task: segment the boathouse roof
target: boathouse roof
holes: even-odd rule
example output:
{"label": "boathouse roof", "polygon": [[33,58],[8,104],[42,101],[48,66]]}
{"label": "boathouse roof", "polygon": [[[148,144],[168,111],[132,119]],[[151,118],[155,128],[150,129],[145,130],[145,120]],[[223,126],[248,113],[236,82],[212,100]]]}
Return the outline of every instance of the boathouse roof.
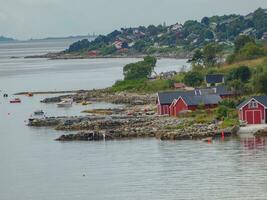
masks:
{"label": "boathouse roof", "polygon": [[267,96],[254,96],[246,100],[237,106],[237,109],[241,109],[242,108],[247,104],[253,99],[254,99],[260,103],[264,106],[267,107]]}
{"label": "boathouse roof", "polygon": [[211,94],[213,95],[207,95],[191,96],[181,96],[181,97],[185,102],[188,106],[194,106],[203,104],[204,105],[214,105],[219,103],[222,99],[219,95],[215,94]]}
{"label": "boathouse roof", "polygon": [[159,103],[163,105],[164,104],[170,104],[172,103],[174,99],[178,99],[181,96],[193,96],[195,95],[195,91],[193,90],[191,91],[174,91],[164,92],[160,92],[158,93]]}
{"label": "boathouse roof", "polygon": [[228,95],[232,95],[233,93],[233,92],[229,90],[226,86],[222,85],[219,86],[206,88],[196,88],[195,90],[189,91],[177,91],[159,92],[158,95],[159,103],[163,105],[166,104],[170,104],[172,103],[174,99],[178,99],[181,96],[185,97],[186,96],[200,96],[217,95],[221,96]]}

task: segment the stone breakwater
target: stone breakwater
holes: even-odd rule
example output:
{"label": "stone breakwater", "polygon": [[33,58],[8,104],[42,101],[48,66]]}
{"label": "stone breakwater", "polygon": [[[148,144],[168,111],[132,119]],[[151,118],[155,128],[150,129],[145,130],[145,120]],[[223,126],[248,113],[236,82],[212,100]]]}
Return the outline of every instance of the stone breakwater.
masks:
{"label": "stone breakwater", "polygon": [[67,98],[71,98],[75,101],[73,102],[79,103],[84,101],[88,101],[107,102],[117,104],[138,105],[156,104],[155,103],[156,99],[156,95],[154,94],[138,94],[134,93],[122,92],[114,93],[109,91],[109,89],[98,89],[100,90],[82,91],[78,92],[74,94],[64,95],[55,97],[47,98],[46,98],[40,102],[45,103],[56,103],[61,101],[62,99]]}
{"label": "stone breakwater", "polygon": [[[142,138],[153,137],[162,140],[184,140],[201,139],[209,137],[216,137],[221,135],[222,130],[219,129],[217,124],[209,123],[211,124],[201,124],[183,125],[189,123],[177,118],[161,117],[155,115],[151,116],[136,116],[121,115],[117,116],[95,116],[73,117],[59,117],[55,118],[33,119],[29,121],[29,126],[53,126],[56,130],[71,131],[75,131],[75,133],[61,136],[56,140],[63,141],[82,140],[91,141],[121,139]],[[230,129],[224,130],[226,136],[230,136],[236,134],[239,128],[235,127]]]}

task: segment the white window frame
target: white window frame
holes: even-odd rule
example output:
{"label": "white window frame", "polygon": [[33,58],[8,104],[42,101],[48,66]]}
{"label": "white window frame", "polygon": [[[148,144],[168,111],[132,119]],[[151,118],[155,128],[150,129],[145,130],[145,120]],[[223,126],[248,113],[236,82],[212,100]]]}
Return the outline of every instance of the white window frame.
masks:
{"label": "white window frame", "polygon": [[255,100],[251,100],[249,103],[248,107],[251,109],[256,108],[258,108],[258,104]]}

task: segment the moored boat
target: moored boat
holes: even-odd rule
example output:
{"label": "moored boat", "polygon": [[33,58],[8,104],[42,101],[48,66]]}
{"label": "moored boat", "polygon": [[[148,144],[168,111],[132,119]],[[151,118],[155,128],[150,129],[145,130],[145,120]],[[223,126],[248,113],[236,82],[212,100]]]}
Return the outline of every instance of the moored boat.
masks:
{"label": "moored boat", "polygon": [[64,99],[59,103],[56,105],[59,107],[71,107],[73,102],[73,99]]}
{"label": "moored boat", "polygon": [[18,98],[17,98],[10,100],[10,103],[21,103],[21,100]]}
{"label": "moored boat", "polygon": [[44,111],[42,110],[36,110],[35,112],[34,110],[34,115],[44,115]]}
{"label": "moored boat", "polygon": [[91,102],[85,101],[84,100],[81,104],[84,106],[91,104]]}

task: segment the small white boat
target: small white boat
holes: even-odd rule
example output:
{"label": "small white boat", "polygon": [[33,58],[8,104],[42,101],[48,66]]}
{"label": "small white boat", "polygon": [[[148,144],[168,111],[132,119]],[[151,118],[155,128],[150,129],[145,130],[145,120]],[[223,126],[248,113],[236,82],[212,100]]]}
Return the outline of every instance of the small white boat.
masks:
{"label": "small white boat", "polygon": [[34,115],[44,115],[44,111],[42,110],[36,110],[35,112],[34,110]]}
{"label": "small white boat", "polygon": [[59,107],[71,107],[73,103],[73,99],[64,99],[59,103],[56,105]]}

